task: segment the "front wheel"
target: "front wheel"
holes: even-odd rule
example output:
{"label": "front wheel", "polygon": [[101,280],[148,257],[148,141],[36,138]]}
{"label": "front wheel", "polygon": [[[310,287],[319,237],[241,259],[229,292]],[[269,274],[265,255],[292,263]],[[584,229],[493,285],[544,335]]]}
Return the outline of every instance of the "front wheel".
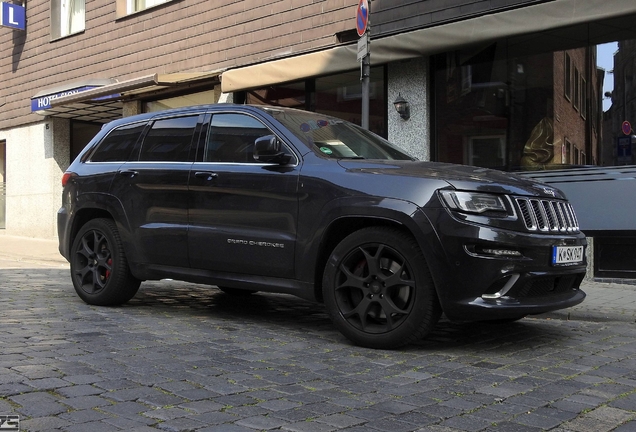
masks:
{"label": "front wheel", "polygon": [[86,223],[80,230],[72,245],[70,261],[71,278],[77,294],[88,304],[101,306],[122,304],[134,297],[138,290],[140,281],[131,275],[119,233],[113,221],[109,219],[95,219]]}
{"label": "front wheel", "polygon": [[327,310],[334,324],[342,334],[358,345],[369,348],[390,349],[411,343],[422,338],[430,332],[440,318],[441,310],[430,273],[420,248],[411,236],[396,229],[384,227],[369,227],[352,233],[339,243],[332,252],[327,262],[323,277],[323,296]]}

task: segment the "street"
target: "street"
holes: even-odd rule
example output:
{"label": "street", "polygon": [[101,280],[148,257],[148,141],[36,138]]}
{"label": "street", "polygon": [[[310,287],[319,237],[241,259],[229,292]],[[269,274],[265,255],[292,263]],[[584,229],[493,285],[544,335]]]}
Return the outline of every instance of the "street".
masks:
{"label": "street", "polygon": [[171,281],[143,282],[137,296],[123,307],[97,307],[85,305],[74,292],[66,266],[0,260],[0,290],[3,306],[0,316],[0,415],[19,415],[21,431],[244,431],[267,430],[308,431],[539,431],[636,431],[636,325],[632,322],[594,322],[537,317],[513,323],[451,323],[442,318],[432,337],[397,351],[376,351],[353,346],[334,329],[322,306],[290,296],[258,293],[251,296],[232,297],[213,287]]}

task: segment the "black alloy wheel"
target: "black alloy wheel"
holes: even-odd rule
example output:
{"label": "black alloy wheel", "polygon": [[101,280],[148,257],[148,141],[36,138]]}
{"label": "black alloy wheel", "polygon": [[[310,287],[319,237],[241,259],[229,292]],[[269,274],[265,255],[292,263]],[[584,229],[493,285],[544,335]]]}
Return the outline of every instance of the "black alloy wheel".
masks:
{"label": "black alloy wheel", "polygon": [[86,303],[94,305],[115,305],[124,303],[131,299],[138,291],[140,281],[131,275],[118,231],[113,221],[109,219],[94,219],[85,224],[78,233],[71,249],[72,253],[70,263],[72,282],[77,293]]}
{"label": "black alloy wheel", "polygon": [[431,276],[420,248],[411,236],[399,230],[385,227],[372,227],[359,230],[346,237],[333,251],[327,263],[323,278],[323,295],[330,317],[338,329],[355,344],[371,348],[391,349],[419,340],[431,331],[439,319],[441,311]]}

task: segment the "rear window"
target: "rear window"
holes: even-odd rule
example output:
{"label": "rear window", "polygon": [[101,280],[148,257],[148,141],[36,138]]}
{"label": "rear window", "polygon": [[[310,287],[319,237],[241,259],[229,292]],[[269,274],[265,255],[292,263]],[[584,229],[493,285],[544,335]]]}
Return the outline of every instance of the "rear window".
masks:
{"label": "rear window", "polygon": [[127,162],[135,145],[146,125],[146,122],[122,126],[115,129],[108,134],[97,147],[90,158],[91,162]]}

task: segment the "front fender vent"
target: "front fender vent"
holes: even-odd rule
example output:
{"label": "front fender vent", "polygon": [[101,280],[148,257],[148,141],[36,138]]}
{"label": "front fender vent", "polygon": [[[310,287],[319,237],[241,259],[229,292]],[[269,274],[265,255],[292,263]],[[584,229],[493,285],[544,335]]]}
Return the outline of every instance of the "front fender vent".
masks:
{"label": "front fender vent", "polygon": [[579,224],[572,206],[567,201],[524,198],[514,198],[526,227],[530,231],[536,231],[550,233],[573,233],[579,231]]}

